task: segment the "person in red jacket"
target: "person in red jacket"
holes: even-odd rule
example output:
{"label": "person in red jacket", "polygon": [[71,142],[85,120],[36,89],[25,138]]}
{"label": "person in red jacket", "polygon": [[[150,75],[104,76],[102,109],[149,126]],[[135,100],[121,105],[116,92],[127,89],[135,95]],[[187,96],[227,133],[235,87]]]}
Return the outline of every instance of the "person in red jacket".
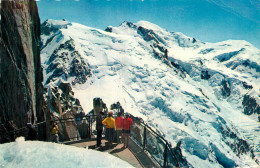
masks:
{"label": "person in red jacket", "polygon": [[116,142],[119,143],[121,142],[120,137],[121,136],[122,138],[122,134],[123,120],[124,119],[121,115],[121,113],[118,113],[117,117],[115,118],[116,128]]}
{"label": "person in red jacket", "polygon": [[124,148],[127,148],[128,146],[129,139],[131,127],[133,125],[133,121],[132,120],[129,116],[130,115],[126,113],[125,116],[125,117],[123,121],[123,129],[122,134],[123,132],[123,138]]}

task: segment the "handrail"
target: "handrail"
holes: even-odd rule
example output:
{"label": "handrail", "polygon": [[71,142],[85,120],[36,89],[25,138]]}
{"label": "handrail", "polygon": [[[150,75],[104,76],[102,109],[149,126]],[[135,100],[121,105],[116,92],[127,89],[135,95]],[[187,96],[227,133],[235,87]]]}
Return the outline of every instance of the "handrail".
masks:
{"label": "handrail", "polygon": [[144,125],[148,128],[149,128],[150,131],[154,133],[154,134],[160,138],[162,139],[160,140],[163,140],[166,144],[167,140],[166,141],[164,137],[163,137],[155,131],[147,124],[142,121],[140,121],[136,119],[133,120],[140,122],[138,123],[140,123]]}
{"label": "handrail", "polygon": [[[168,154],[166,153],[169,153],[172,157],[176,163],[176,164],[180,165],[179,164],[178,160],[176,156],[171,149],[171,148],[168,142],[165,138],[160,135],[155,131],[147,124],[140,120],[138,120],[133,117],[132,117],[134,121],[136,121],[145,129],[144,132],[145,132],[144,134],[146,137],[146,129],[150,132],[154,134],[154,136],[156,136],[163,142],[165,146],[164,155],[164,165],[161,167],[166,167],[167,163],[168,163],[168,159],[167,158]],[[143,146],[143,150],[146,150],[146,145],[147,141],[145,136],[144,139]],[[152,155],[151,155],[156,161],[159,165],[160,165],[159,161]]]}
{"label": "handrail", "polygon": [[[9,134],[14,132],[18,132],[22,130],[27,129],[26,125],[25,127],[24,127],[10,131],[2,133],[4,134]],[[46,121],[43,121],[36,124],[33,124],[34,127],[44,123],[46,123]]]}
{"label": "handrail", "polygon": [[170,144],[167,144],[169,151],[171,154],[171,156],[175,156],[173,157],[176,162],[180,168],[180,161],[179,163],[177,158],[176,160],[176,157],[172,150],[169,149],[171,149],[169,145]]}
{"label": "handrail", "polygon": [[[163,165],[160,166],[165,167],[168,165],[168,156],[172,157],[172,158],[176,163],[178,166],[178,160],[176,156],[172,150],[167,140],[154,130],[147,124],[141,120],[140,120],[135,117],[131,115],[130,117],[134,120],[133,121],[137,123],[144,128],[143,146],[141,148],[145,151],[150,152],[146,150],[147,144],[148,143],[150,143],[147,140],[147,132],[145,131],[149,131],[154,137],[159,138],[164,145],[165,146],[163,156],[164,156]],[[92,131],[92,127],[93,119],[95,119],[97,115],[85,115],[83,116],[71,118],[64,118],[53,120],[54,121],[61,123],[65,123],[77,121],[77,119],[87,120],[89,124],[88,125],[87,131],[88,137],[91,137]],[[22,130],[25,130],[26,128],[27,127],[23,127],[21,128],[16,130],[8,131],[10,132],[5,132],[3,135],[14,133],[16,133]],[[48,121],[43,121],[41,122],[33,125],[36,127],[42,124],[44,124]],[[151,154],[150,154],[152,158],[154,158],[156,162],[160,165],[160,162]],[[69,137],[70,141],[72,139],[79,138],[77,134],[77,137]],[[71,120],[73,121],[68,121]]]}

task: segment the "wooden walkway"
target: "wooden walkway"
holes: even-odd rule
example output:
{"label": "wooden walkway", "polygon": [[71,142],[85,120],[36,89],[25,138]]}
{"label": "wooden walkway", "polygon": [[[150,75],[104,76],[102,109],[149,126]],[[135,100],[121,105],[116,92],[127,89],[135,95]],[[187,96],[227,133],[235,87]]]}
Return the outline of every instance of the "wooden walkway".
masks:
{"label": "wooden walkway", "polygon": [[97,147],[95,146],[96,142],[96,140],[92,138],[92,139],[83,140],[79,141],[69,142],[64,143],[64,144],[80,147],[91,149],[103,152],[106,152],[115,156],[127,162],[133,166],[134,167],[138,168],[142,168],[143,167],[141,164],[132,152],[127,148],[123,148],[123,144],[119,144],[113,143],[112,145],[108,145],[106,140],[102,140],[102,145],[101,147]]}

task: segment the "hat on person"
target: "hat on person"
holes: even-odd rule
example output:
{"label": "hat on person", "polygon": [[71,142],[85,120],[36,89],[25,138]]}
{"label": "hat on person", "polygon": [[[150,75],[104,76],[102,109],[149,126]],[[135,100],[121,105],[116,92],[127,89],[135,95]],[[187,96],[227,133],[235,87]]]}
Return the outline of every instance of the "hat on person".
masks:
{"label": "hat on person", "polygon": [[108,116],[112,116],[113,114],[113,112],[111,110],[108,114],[110,115]]}

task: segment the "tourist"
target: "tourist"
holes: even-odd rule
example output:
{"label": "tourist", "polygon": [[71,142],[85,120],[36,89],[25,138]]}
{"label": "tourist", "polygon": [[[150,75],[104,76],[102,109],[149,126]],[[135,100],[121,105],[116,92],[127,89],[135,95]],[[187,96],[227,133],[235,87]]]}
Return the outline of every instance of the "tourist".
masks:
{"label": "tourist", "polygon": [[120,137],[122,136],[122,132],[123,120],[124,119],[121,115],[121,113],[118,113],[118,114],[115,120],[116,126],[116,142],[119,143],[121,142]]}
{"label": "tourist", "polygon": [[52,121],[50,122],[51,126],[51,129],[50,142],[54,142],[59,143],[59,139],[58,132],[59,130],[57,125],[56,122]]}
{"label": "tourist", "polygon": [[131,118],[130,119],[128,112],[127,114],[126,112],[125,117],[123,121],[123,128],[122,126],[123,130],[122,129],[123,138],[124,148],[127,148],[128,146],[130,133],[131,127],[133,124],[133,122]]}
{"label": "tourist", "polygon": [[106,129],[108,137],[108,144],[111,145],[113,141],[115,126],[115,121],[113,117],[111,116],[113,116],[113,112],[112,111],[108,113],[108,117],[105,118],[102,122],[103,125],[106,125]]}
{"label": "tourist", "polygon": [[100,147],[101,145],[102,135],[103,127],[102,120],[103,120],[102,116],[105,114],[101,111],[96,118],[96,123],[97,137],[97,145],[95,146]]}

